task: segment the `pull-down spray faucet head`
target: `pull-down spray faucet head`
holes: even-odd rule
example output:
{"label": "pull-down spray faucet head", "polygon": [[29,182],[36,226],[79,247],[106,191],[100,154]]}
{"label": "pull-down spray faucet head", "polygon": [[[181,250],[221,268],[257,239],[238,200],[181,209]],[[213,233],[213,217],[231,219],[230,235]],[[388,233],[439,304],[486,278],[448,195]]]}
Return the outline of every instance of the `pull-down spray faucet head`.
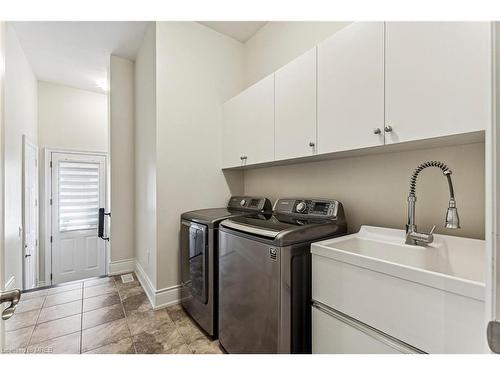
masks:
{"label": "pull-down spray faucet head", "polygon": [[447,210],[445,227],[451,229],[456,229],[460,228],[460,222],[458,212],[456,206],[456,202],[454,198],[449,199],[449,206]]}
{"label": "pull-down spray faucet head", "polygon": [[460,228],[460,222],[457,208],[456,207],[456,202],[454,196],[454,192],[453,185],[451,179],[452,170],[446,169],[443,173],[447,178],[449,186],[450,193],[449,206],[447,210],[446,218],[445,223],[445,227],[449,229],[456,229]]}
{"label": "pull-down spray faucet head", "polygon": [[454,194],[453,184],[451,178],[452,171],[444,163],[437,161],[430,161],[420,164],[414,171],[410,179],[410,189],[408,197],[408,221],[406,227],[406,244],[410,244],[415,245],[421,243],[430,244],[433,240],[433,230],[429,233],[421,233],[417,231],[417,227],[415,223],[415,218],[416,184],[419,173],[424,169],[430,167],[436,167],[442,170],[444,175],[447,179],[450,194],[449,205],[446,215],[445,226],[446,228],[455,229],[460,228],[459,218]]}

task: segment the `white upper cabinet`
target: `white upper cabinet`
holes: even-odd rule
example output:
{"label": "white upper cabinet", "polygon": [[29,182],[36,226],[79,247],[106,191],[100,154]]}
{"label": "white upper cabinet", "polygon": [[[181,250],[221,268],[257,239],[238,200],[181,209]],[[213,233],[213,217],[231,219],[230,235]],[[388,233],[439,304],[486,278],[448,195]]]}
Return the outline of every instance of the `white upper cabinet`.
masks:
{"label": "white upper cabinet", "polygon": [[392,131],[386,134],[386,143],[393,143],[475,131],[484,129],[490,120],[491,108],[491,34],[490,24],[486,22],[388,22],[386,28],[386,125],[392,127]]}
{"label": "white upper cabinet", "polygon": [[358,22],[345,27],[323,42],[318,47],[318,153],[327,153],[380,145],[384,143],[384,22]]}
{"label": "white upper cabinet", "polygon": [[242,121],[240,120],[242,111],[244,111],[243,102],[237,95],[223,105],[223,167],[235,167],[243,165],[243,153],[244,139],[242,139],[245,130]]}
{"label": "white upper cabinet", "polygon": [[277,160],[311,155],[315,154],[317,141],[316,132],[316,47],[315,47],[275,72],[275,155]]}
{"label": "white upper cabinet", "polygon": [[224,124],[223,139],[223,164],[225,168],[274,161],[274,74],[265,78],[225,103],[223,107]]}
{"label": "white upper cabinet", "polygon": [[355,22],[340,30],[329,38],[224,104],[224,137],[223,166],[227,168],[366,148],[387,144],[422,140],[486,130],[492,119],[492,67],[491,22]]}

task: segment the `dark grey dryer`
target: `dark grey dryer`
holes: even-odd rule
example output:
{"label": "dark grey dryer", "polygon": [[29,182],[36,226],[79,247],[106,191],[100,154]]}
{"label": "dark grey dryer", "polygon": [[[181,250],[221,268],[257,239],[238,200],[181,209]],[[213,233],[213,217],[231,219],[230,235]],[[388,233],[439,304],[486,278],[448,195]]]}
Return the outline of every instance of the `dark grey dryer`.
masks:
{"label": "dark grey dryer", "polygon": [[258,214],[224,220],[220,225],[219,236],[219,342],[228,353],[311,353],[311,266],[310,243],[344,234],[347,230],[342,204],[336,200],[316,199],[281,199],[276,202],[273,214]]}
{"label": "dark grey dryer", "polygon": [[218,250],[218,231],[219,223],[224,219],[244,216],[260,212],[271,211],[271,203],[267,198],[253,197],[240,197],[231,197],[226,208],[203,209],[188,212],[181,214],[181,276],[182,280],[181,297],[182,305],[188,314],[205,330],[207,334],[213,337],[217,337],[217,292],[218,276],[217,272]]}

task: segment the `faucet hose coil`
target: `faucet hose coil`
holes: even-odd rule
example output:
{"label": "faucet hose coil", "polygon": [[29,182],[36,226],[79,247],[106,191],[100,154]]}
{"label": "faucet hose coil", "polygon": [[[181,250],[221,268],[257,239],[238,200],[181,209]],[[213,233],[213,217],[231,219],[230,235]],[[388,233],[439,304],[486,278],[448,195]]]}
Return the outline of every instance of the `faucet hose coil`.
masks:
{"label": "faucet hose coil", "polygon": [[438,161],[426,161],[428,162],[421,163],[414,171],[410,179],[410,189],[409,196],[415,196],[417,178],[421,171],[429,167],[435,167],[441,169],[443,173],[447,178],[449,186],[450,192],[450,198],[454,200],[454,193],[450,175],[452,174],[452,172],[445,163]]}

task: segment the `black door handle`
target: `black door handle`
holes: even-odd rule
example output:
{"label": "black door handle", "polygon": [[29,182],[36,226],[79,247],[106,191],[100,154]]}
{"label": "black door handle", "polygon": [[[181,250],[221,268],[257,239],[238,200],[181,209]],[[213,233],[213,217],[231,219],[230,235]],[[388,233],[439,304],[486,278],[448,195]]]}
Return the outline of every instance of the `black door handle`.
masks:
{"label": "black door handle", "polygon": [[98,223],[98,237],[104,240],[109,241],[109,237],[104,237],[104,217],[106,216],[110,216],[111,218],[111,214],[110,212],[106,213],[104,208],[99,208]]}

